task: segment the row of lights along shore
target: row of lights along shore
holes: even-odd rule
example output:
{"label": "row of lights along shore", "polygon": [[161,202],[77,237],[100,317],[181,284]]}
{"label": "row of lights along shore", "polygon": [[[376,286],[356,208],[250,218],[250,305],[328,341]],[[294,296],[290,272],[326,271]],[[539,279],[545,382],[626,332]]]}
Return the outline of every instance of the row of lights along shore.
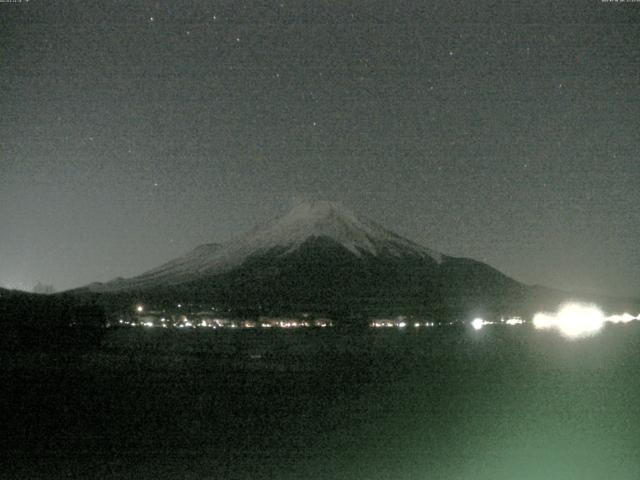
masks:
{"label": "row of lights along shore", "polygon": [[[628,313],[605,315],[601,309],[595,305],[571,302],[561,305],[557,312],[537,312],[529,323],[519,317],[502,318],[498,321],[488,321],[481,318],[475,318],[468,323],[476,332],[487,326],[496,325],[516,326],[530,323],[538,330],[557,330],[567,338],[578,338],[593,335],[602,329],[605,323],[622,324],[640,320],[640,314],[634,316]],[[146,308],[142,305],[135,306],[136,319],[120,319],[118,323],[123,326],[133,326],[171,328],[285,328],[333,327],[333,322],[327,318],[311,319],[308,314],[304,314],[302,319],[292,318],[273,318],[261,317],[256,320],[235,320],[215,318],[199,318],[193,321],[185,315],[167,317],[163,316],[158,319],[150,315],[143,315]],[[368,323],[371,328],[394,328],[398,329],[449,326],[459,324],[458,322],[412,321],[402,315],[391,319],[375,319]],[[183,306],[178,304],[179,309]]]}

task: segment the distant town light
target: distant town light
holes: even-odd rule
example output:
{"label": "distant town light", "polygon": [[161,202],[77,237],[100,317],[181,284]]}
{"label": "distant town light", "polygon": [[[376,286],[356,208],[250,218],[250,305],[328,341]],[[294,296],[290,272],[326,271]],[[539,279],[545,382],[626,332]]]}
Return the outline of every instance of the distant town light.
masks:
{"label": "distant town light", "polygon": [[508,319],[504,322],[508,325],[519,325],[524,323],[522,319],[518,317],[513,317]]}
{"label": "distant town light", "polygon": [[591,335],[599,331],[605,323],[605,317],[603,313],[597,306],[577,303],[567,303],[556,314],[550,313],[537,313],[533,319],[535,329],[545,329],[554,328],[558,330],[565,336],[569,338],[577,338]]}
{"label": "distant town light", "polygon": [[560,331],[567,336],[572,338],[592,334],[600,330],[604,323],[604,315],[600,309],[594,306],[575,304],[569,304],[562,308],[558,314],[559,326]]}
{"label": "distant town light", "polygon": [[479,330],[483,328],[484,324],[484,320],[481,318],[476,318],[471,322],[471,326],[476,330]]}
{"label": "distant town light", "polygon": [[534,314],[533,321],[534,327],[537,329],[546,329],[551,328],[555,326],[555,315],[542,312]]}
{"label": "distant town light", "polygon": [[622,314],[622,321],[623,323],[627,323],[631,321],[636,319],[636,317],[635,317],[630,314],[626,312]]}
{"label": "distant town light", "polygon": [[636,317],[635,317],[627,312],[626,312],[621,315],[619,314],[614,314],[609,316],[605,318],[605,321],[610,322],[615,324],[620,323],[628,323],[635,320],[640,320],[640,314]]}

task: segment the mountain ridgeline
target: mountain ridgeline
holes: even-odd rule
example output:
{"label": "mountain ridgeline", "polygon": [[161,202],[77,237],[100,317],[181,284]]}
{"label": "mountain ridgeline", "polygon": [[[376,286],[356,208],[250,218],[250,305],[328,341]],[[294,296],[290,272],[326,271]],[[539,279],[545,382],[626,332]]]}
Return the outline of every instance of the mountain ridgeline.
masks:
{"label": "mountain ridgeline", "polygon": [[312,312],[340,318],[368,318],[380,315],[412,314],[441,319],[467,317],[471,315],[503,315],[528,313],[535,290],[512,279],[486,264],[474,260],[443,255],[402,237],[336,203],[328,202],[303,203],[283,216],[258,227],[226,244],[209,244],[198,247],[186,255],[136,277],[87,286],[83,291],[95,294],[108,303],[126,304],[137,300],[169,305],[179,302],[215,303],[248,315]]}

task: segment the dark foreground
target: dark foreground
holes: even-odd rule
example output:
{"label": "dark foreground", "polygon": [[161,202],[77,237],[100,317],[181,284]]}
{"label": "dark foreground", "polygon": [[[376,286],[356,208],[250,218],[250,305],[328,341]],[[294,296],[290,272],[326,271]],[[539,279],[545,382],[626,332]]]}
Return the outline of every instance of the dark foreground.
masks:
{"label": "dark foreground", "polygon": [[571,342],[551,333],[531,332],[527,327],[489,328],[476,332],[441,328],[418,331],[371,331],[359,336],[330,331],[251,331],[203,332],[123,330],[110,332],[98,350],[72,353],[3,352],[0,361],[2,392],[1,478],[190,479],[458,479],[486,480],[640,479],[640,325],[611,326],[592,339]]}

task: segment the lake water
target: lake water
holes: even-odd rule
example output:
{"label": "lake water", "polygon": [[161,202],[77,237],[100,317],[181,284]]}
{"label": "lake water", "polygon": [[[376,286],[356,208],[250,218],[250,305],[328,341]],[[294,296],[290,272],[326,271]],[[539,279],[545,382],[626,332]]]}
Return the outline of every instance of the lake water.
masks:
{"label": "lake water", "polygon": [[100,350],[79,354],[4,352],[2,358],[4,427],[1,478],[299,479],[467,479],[471,480],[640,479],[640,325],[611,325],[589,339],[567,340],[552,332],[533,331],[526,326],[485,328],[480,331],[450,328],[411,330],[372,330],[355,335],[334,330],[206,332],[123,330],[110,332]]}

